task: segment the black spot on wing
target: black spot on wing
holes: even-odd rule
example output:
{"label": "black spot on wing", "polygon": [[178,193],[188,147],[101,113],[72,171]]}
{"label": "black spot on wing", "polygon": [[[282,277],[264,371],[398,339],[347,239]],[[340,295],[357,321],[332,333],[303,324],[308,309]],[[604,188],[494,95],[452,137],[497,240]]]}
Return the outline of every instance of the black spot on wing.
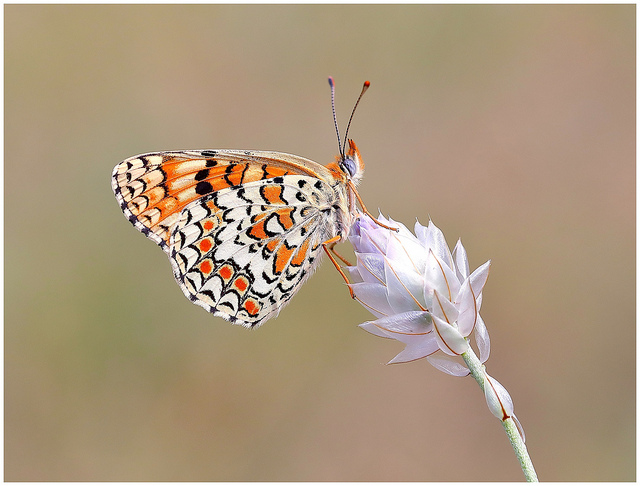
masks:
{"label": "black spot on wing", "polygon": [[201,181],[196,185],[195,190],[197,194],[202,195],[208,194],[212,192],[213,191],[213,187],[212,186],[209,182],[205,181]]}
{"label": "black spot on wing", "polygon": [[208,177],[210,172],[209,169],[201,169],[195,176],[195,180],[198,181],[202,181]]}

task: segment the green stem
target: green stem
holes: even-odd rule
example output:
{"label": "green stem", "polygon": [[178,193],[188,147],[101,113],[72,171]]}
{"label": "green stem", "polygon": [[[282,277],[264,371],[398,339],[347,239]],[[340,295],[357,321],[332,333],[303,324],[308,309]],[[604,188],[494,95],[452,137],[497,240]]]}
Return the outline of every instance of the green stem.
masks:
{"label": "green stem", "polygon": [[[513,419],[509,417],[505,420],[501,421],[507,435],[510,441],[516,455],[519,461],[527,482],[538,482],[538,478],[524,442]],[[471,347],[467,350],[462,356],[472,375],[484,392],[484,366],[476,356]]]}

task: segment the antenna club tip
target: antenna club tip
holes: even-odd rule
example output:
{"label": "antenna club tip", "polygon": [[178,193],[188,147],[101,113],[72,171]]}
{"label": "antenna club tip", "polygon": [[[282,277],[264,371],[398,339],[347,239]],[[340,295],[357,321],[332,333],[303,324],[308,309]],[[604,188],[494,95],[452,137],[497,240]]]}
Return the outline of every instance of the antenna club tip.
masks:
{"label": "antenna club tip", "polygon": [[368,80],[364,82],[364,86],[365,88],[369,88],[370,84],[370,80],[369,82]]}
{"label": "antenna club tip", "polygon": [[329,85],[332,87],[334,87],[334,82],[333,77],[329,76],[328,79]]}

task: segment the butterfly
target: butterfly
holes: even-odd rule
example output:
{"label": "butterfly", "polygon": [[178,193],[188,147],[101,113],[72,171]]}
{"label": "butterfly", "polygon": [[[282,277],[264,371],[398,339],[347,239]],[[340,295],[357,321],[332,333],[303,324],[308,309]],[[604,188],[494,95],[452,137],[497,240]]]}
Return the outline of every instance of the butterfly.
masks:
{"label": "butterfly", "polygon": [[168,255],[176,281],[187,298],[215,315],[249,328],[257,327],[278,314],[316,269],[324,251],[344,278],[348,281],[335,257],[348,264],[332,247],[346,238],[359,213],[356,202],[367,212],[356,189],[363,176],[364,165],[356,144],[346,136],[356,107],[370,83],[366,81],[351,114],[345,137],[345,145],[341,144],[335,110],[333,81],[330,77],[332,107],[340,154],[326,166],[296,155],[269,151],[243,150],[194,150],[155,152],[131,157],[116,165],[112,175],[112,188],[125,217],[142,233],[161,247]]}

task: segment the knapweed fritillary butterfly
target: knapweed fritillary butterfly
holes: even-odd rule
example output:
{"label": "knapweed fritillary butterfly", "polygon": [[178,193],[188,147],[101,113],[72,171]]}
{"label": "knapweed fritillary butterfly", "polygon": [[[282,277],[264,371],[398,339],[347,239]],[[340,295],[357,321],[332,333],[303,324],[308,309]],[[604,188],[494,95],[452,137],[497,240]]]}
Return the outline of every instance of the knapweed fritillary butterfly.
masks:
{"label": "knapweed fritillary butterfly", "polygon": [[[114,168],[112,176],[113,191],[127,219],[141,232],[160,246],[168,255],[177,283],[190,300],[215,315],[246,327],[256,327],[278,314],[317,267],[324,249],[342,275],[347,280],[332,253],[348,264],[333,248],[335,244],[345,239],[357,217],[356,200],[366,213],[356,188],[363,175],[364,165],[354,141],[348,140],[348,148],[341,144],[335,113],[333,80],[329,77],[334,118],[340,152],[335,161],[324,166],[302,157],[280,152],[246,150],[192,150],[149,153],[128,158]],[[370,83],[366,81],[350,117]]]}

